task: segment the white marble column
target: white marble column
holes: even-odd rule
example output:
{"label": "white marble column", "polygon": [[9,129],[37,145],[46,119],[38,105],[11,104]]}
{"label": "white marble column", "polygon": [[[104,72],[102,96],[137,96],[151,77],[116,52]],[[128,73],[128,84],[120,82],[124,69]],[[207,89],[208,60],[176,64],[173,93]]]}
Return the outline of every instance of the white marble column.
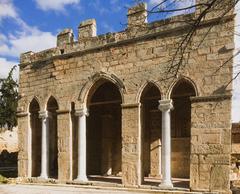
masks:
{"label": "white marble column", "polygon": [[86,159],[87,161],[86,154],[86,142],[87,144],[86,137],[86,118],[88,115],[87,109],[79,109],[81,110],[76,110],[76,116],[78,116],[78,175],[76,181],[79,181],[84,182],[88,180],[87,178],[86,171]]}
{"label": "white marble column", "polygon": [[42,120],[42,135],[41,152],[41,172],[40,177],[43,178],[47,179],[49,174],[49,124],[50,112],[46,111],[41,111],[43,112],[39,112],[39,116]]}
{"label": "white marble column", "polygon": [[162,162],[161,166],[162,172],[162,181],[160,185],[160,187],[165,188],[172,188],[173,186],[171,179],[171,129],[170,112],[173,107],[172,102],[172,100],[160,100],[159,103],[159,109],[161,110],[162,114],[162,147],[161,158]]}

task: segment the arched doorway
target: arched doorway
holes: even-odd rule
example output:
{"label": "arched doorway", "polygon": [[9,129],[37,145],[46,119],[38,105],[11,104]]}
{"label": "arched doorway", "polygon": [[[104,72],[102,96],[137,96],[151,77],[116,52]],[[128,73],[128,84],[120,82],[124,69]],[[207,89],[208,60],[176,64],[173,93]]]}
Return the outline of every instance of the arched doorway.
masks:
{"label": "arched doorway", "polygon": [[195,90],[192,84],[188,80],[183,79],[178,82],[174,87],[171,94],[171,99],[173,100],[173,104],[174,108],[171,112],[171,128],[172,158],[171,162],[172,166],[172,177],[179,178],[189,178],[190,174],[190,146],[191,124],[191,105],[190,96],[196,96]]}
{"label": "arched doorway", "polygon": [[40,107],[38,101],[34,98],[31,102],[29,107],[30,119],[31,138],[31,165],[32,167],[31,172],[31,176],[34,177],[39,177],[41,172],[41,147],[42,135],[42,131],[41,118],[40,120],[39,115]]}
{"label": "arched doorway", "polygon": [[117,86],[110,82],[106,80],[101,80],[101,84],[97,84],[98,86],[91,89],[87,104],[89,112],[89,116],[87,118],[87,174],[90,178],[91,175],[110,176],[121,176],[121,163],[122,155],[121,149],[122,145],[121,130],[121,106],[122,100],[121,95]]}
{"label": "arched doorway", "polygon": [[48,101],[47,106],[47,110],[49,113],[49,177],[52,178],[58,178],[58,145],[57,122],[57,116],[58,104],[55,98],[51,96]]}
{"label": "arched doorway", "polygon": [[142,132],[142,165],[143,173],[144,177],[160,177],[161,175],[161,170],[160,166],[161,162],[161,112],[158,108],[159,102],[157,102],[161,99],[161,95],[159,89],[153,84],[148,84],[143,91],[141,97],[140,101],[141,103],[141,110]]}

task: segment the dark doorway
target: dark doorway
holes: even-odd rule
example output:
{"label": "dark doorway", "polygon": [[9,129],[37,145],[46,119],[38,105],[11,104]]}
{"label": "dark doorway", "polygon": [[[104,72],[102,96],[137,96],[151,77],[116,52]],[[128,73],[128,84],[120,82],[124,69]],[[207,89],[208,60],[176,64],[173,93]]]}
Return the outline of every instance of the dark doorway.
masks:
{"label": "dark doorway", "polygon": [[173,100],[173,104],[174,108],[171,112],[171,132],[172,154],[172,177],[179,178],[190,178],[190,146],[191,124],[191,104],[190,97],[196,95],[195,90],[192,84],[188,81],[184,80],[180,80],[174,87],[171,94],[171,99]]}
{"label": "dark doorway", "polygon": [[42,131],[41,127],[42,129],[41,119],[39,118],[39,114],[40,108],[39,104],[35,98],[31,101],[29,108],[30,116],[30,125],[32,138],[31,139],[31,143],[32,165],[32,169],[31,176],[34,177],[39,177],[41,172],[41,153]]}
{"label": "dark doorway", "polygon": [[58,141],[57,120],[57,116],[58,104],[55,98],[54,97],[50,97],[47,104],[47,110],[50,114],[49,119],[49,177],[52,178],[58,178]]}
{"label": "dark doorway", "polygon": [[122,145],[121,130],[121,105],[122,101],[120,92],[116,85],[108,81],[104,81],[97,87],[93,88],[89,97],[88,105],[89,111],[89,115],[87,118],[87,175],[114,176],[121,176],[121,164],[122,154],[121,149]]}
{"label": "dark doorway", "polygon": [[161,171],[160,167],[161,161],[161,112],[158,108],[160,98],[161,100],[161,95],[159,90],[154,84],[150,84],[145,87],[145,88],[142,94],[141,99],[141,110],[142,132],[142,165],[144,177],[158,177],[158,179],[161,175]]}

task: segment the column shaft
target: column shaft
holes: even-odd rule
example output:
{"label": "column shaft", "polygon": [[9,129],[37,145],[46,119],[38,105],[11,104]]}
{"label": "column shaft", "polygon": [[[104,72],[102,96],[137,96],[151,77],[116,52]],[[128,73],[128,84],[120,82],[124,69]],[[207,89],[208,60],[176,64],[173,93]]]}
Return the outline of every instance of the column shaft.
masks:
{"label": "column shaft", "polygon": [[86,132],[86,121],[87,111],[85,110],[81,110],[80,112],[76,112],[77,116],[79,117],[78,134],[78,172],[77,181],[87,181],[86,168]]}
{"label": "column shaft", "polygon": [[159,108],[162,112],[162,146],[161,159],[162,163],[161,167],[162,171],[162,181],[160,185],[162,187],[171,188],[173,187],[171,179],[171,134],[170,115],[170,111],[173,107],[172,106],[172,101],[170,100],[162,100],[158,101],[160,102]]}
{"label": "column shaft", "polygon": [[41,156],[41,173],[40,177],[43,178],[47,179],[48,178],[49,170],[49,119],[47,113],[48,112],[43,112],[45,113],[40,113],[40,117],[42,118],[42,142],[41,147],[42,145]]}

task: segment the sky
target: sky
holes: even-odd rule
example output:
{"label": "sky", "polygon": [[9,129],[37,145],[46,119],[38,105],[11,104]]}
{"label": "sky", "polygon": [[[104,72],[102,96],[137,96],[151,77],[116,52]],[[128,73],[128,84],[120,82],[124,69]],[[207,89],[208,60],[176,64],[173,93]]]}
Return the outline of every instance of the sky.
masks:
{"label": "sky", "polygon": [[[126,14],[129,7],[133,6],[137,0],[0,0],[0,78],[5,78],[11,68],[19,63],[19,58],[20,54],[29,51],[35,52],[51,48],[56,46],[56,37],[59,32],[65,28],[72,28],[76,38],[77,36],[77,28],[81,21],[92,18],[95,18],[97,22],[97,35],[109,32],[115,32],[123,30],[126,28],[127,18]],[[234,85],[233,108],[232,120],[236,122],[240,121],[240,79],[236,79]],[[174,8],[179,8],[188,6],[193,4],[194,0],[183,0],[176,3]],[[150,9],[163,0],[145,0],[149,8]],[[149,22],[167,17],[164,13],[163,15],[152,15],[148,18]],[[240,36],[235,36],[235,42],[238,42],[238,49],[240,46]],[[18,69],[13,76],[17,79],[18,77]],[[163,8],[168,7],[173,5],[162,4]],[[235,58],[235,64],[239,63],[240,59]],[[240,26],[240,18],[238,13],[238,22]],[[240,29],[235,28],[240,34]],[[182,14],[182,12],[174,13],[175,14]]]}

